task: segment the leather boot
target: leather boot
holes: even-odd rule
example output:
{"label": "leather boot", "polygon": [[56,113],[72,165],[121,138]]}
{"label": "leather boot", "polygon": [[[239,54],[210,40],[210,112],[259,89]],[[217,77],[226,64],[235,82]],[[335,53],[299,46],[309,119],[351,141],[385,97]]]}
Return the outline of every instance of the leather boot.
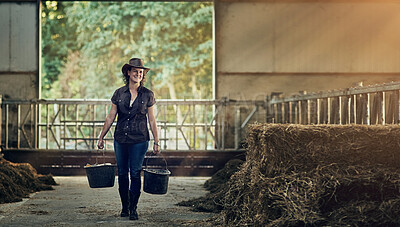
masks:
{"label": "leather boot", "polygon": [[129,197],[129,219],[132,220],[138,220],[137,207],[138,201],[140,196],[140,192],[136,193],[138,192],[135,193],[131,191],[130,190]]}
{"label": "leather boot", "polygon": [[122,206],[122,210],[120,216],[123,217],[128,217],[129,215],[129,190],[127,190],[119,189],[119,193],[121,200]]}

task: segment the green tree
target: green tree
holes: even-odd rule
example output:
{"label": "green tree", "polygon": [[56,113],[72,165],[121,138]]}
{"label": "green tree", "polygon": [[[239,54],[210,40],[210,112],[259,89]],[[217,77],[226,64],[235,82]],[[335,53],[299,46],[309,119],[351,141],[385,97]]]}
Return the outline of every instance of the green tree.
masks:
{"label": "green tree", "polygon": [[[83,98],[108,98],[115,88],[122,85],[121,70],[122,65],[132,57],[141,57],[152,70],[147,74],[148,80],[146,86],[156,91],[161,98],[211,98],[212,94],[212,3],[204,2],[74,2],[72,3],[62,3],[66,17],[68,18],[67,25],[74,31],[70,33],[75,36],[73,40],[74,46],[70,52],[75,54],[75,64],[63,64],[64,70],[58,68],[61,73],[60,78],[73,76],[66,74],[72,71],[66,67],[74,68],[73,72],[80,73],[81,85],[85,88],[75,89],[76,92],[84,92]],[[67,84],[74,80],[62,79]],[[72,97],[78,96],[71,93]],[[168,91],[167,95],[162,91]],[[77,49],[79,53],[74,52]],[[65,58],[61,59],[66,62]]]}
{"label": "green tree", "polygon": [[65,12],[65,8],[72,3],[63,3],[63,4],[53,1],[43,2],[41,15],[42,19],[42,83],[43,97],[50,97],[52,89],[57,82],[62,68],[67,60],[69,52],[77,50],[76,42],[75,27],[67,23],[67,20]]}

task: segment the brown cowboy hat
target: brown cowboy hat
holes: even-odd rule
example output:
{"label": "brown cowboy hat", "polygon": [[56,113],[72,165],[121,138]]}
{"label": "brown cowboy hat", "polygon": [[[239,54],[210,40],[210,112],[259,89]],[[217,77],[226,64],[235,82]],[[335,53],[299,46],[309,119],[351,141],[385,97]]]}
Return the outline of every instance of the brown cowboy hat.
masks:
{"label": "brown cowboy hat", "polygon": [[140,68],[144,69],[145,75],[150,69],[151,68],[144,67],[143,61],[141,59],[137,58],[134,58],[130,59],[128,64],[125,64],[122,68],[122,73],[124,74],[132,67],[136,68]]}

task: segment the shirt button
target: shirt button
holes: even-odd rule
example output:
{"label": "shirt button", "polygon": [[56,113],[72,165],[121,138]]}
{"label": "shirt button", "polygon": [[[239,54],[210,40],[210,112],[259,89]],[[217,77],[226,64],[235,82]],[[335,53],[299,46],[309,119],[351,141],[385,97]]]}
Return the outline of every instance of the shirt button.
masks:
{"label": "shirt button", "polygon": [[130,114],[130,112],[127,113]]}
{"label": "shirt button", "polygon": [[124,134],[127,135],[127,133]]}
{"label": "shirt button", "polygon": [[126,119],[129,121],[131,119]]}

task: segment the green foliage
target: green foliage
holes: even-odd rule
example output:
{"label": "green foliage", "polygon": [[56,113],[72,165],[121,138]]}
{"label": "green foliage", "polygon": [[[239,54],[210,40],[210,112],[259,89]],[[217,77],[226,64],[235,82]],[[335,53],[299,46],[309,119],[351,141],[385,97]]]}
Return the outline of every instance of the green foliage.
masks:
{"label": "green foliage", "polygon": [[49,95],[48,92],[58,80],[60,73],[60,71],[68,57],[69,52],[72,51],[77,50],[75,39],[75,28],[67,23],[67,19],[65,13],[65,9],[70,3],[58,4],[60,3],[47,1],[43,3],[42,8],[42,69],[42,87],[45,95]]}
{"label": "green foliage", "polygon": [[[122,86],[121,68],[131,57],[140,57],[151,69],[147,75],[146,86],[155,91],[159,98],[212,98],[212,3],[200,2],[70,2],[54,3],[45,2],[46,6],[43,12],[47,14],[43,21],[43,60],[44,66],[43,89],[48,91],[48,98],[62,97],[97,98],[109,98],[117,87]],[[51,13],[57,16],[51,18]],[[56,20],[59,14],[61,18]]]}

